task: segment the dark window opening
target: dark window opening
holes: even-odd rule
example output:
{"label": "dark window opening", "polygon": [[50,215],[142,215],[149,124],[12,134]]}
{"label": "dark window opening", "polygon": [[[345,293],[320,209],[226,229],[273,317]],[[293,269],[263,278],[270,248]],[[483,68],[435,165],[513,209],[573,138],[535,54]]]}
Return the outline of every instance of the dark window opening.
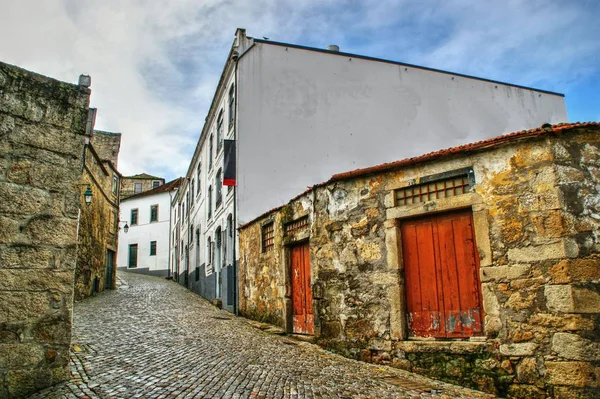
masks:
{"label": "dark window opening", "polygon": [[137,267],[138,244],[130,244],[129,247],[129,256],[128,267],[133,268]]}
{"label": "dark window opening", "polygon": [[151,241],[150,244],[150,256],[154,256],[156,255],[157,243],[156,241]]}
{"label": "dark window opening", "polygon": [[274,247],[274,222],[270,222],[265,224],[261,227],[262,233],[262,248],[263,252],[271,251]]}

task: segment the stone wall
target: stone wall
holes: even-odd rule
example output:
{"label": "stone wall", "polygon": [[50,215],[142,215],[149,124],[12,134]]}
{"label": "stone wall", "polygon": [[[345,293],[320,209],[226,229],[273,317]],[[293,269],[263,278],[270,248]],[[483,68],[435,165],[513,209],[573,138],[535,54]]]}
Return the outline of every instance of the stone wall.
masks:
{"label": "stone wall", "polygon": [[[91,204],[86,205],[82,195],[77,264],[75,272],[75,299],[82,299],[107,288],[114,288],[116,283],[116,272],[119,208],[119,196],[118,185],[113,187],[113,177],[120,177],[118,173],[114,168],[112,162],[102,161],[96,152],[94,146],[88,145],[85,151],[85,165],[80,186],[83,193],[88,186],[92,190],[93,196]],[[113,260],[111,265],[107,264],[108,251],[113,251]]]}
{"label": "stone wall", "polygon": [[79,202],[78,184],[81,174],[83,148],[90,91],[85,88],[61,82],[0,62],[0,398],[21,398],[36,390],[69,378],[69,351],[71,334],[73,291],[73,272],[75,267]]}
{"label": "stone wall", "polygon": [[118,168],[118,158],[120,150],[121,140],[121,134],[117,133],[95,130],[94,129],[91,142],[96,152],[101,160],[108,160],[113,164],[115,168]]}
{"label": "stone wall", "polygon": [[129,176],[124,176],[121,181],[121,199],[125,199],[137,193],[134,192],[134,187],[135,183],[142,183],[142,188],[141,192],[145,192],[153,189],[153,181],[160,181],[160,185],[163,185],[165,182],[164,178],[163,178],[141,174],[143,175]]}
{"label": "stone wall", "polygon": [[[240,229],[240,312],[258,319],[269,319],[290,331],[290,311],[286,238],[282,235],[285,220],[294,219],[297,208],[310,215],[311,276],[315,317],[315,338],[321,345],[350,357],[394,366],[504,396],[519,398],[571,397],[593,397],[600,394],[600,329],[599,194],[600,126],[576,126],[554,135],[554,129],[526,139],[500,142],[483,150],[436,157],[435,161],[407,165],[387,172],[331,181],[292,201],[287,205]],[[407,320],[400,224],[403,219],[470,208],[479,259],[482,304],[484,316],[484,335],[464,340],[424,340],[410,337]],[[396,206],[393,195],[394,190],[417,184],[421,178],[468,167],[474,171],[475,184],[468,194],[416,204]],[[275,249],[268,255],[260,252],[260,224],[270,219],[275,221]]]}

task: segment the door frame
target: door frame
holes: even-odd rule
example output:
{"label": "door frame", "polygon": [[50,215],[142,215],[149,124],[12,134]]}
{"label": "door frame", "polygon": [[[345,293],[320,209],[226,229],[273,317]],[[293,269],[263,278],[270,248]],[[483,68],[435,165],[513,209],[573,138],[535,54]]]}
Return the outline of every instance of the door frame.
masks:
{"label": "door frame", "polygon": [[[310,260],[310,239],[307,237],[286,243],[283,248],[283,253],[285,269],[285,294],[284,298],[285,316],[285,329],[287,334],[293,334],[293,303],[292,280],[292,264],[291,253],[293,248],[308,244],[309,252],[309,262],[311,289],[311,294],[313,289],[312,285],[313,277],[313,270],[312,263]],[[313,324],[313,329],[316,330],[317,321],[316,302],[313,294],[312,300]],[[314,333],[310,336],[314,336]]]}
{"label": "door frame", "polygon": [[[492,265],[492,255],[489,232],[488,212],[480,195],[475,192],[470,192],[454,197],[438,199],[434,202],[428,202],[407,206],[396,206],[394,202],[394,189],[407,187],[407,182],[390,187],[390,191],[385,200],[386,205],[385,238],[389,271],[397,274],[397,285],[389,293],[390,300],[397,311],[391,313],[390,327],[391,339],[408,340],[409,332],[406,317],[407,312],[402,247],[402,239],[400,229],[400,222],[404,219],[462,210],[471,210],[473,219],[473,229],[479,257],[480,272],[484,268]],[[482,309],[484,316],[483,334],[488,335],[498,332],[502,324],[499,315],[494,309],[495,304],[487,302],[488,296],[481,295]],[[485,291],[485,285],[480,283],[481,294]]]}

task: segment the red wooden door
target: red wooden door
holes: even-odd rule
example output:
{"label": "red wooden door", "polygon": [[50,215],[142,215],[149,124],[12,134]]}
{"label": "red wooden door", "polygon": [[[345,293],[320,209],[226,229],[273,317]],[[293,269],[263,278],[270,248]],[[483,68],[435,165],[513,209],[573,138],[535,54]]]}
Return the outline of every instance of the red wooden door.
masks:
{"label": "red wooden door", "polygon": [[310,263],[309,242],[290,248],[291,269],[293,318],[293,332],[301,334],[314,334],[314,317],[312,307],[312,294],[310,282]]}
{"label": "red wooden door", "polygon": [[415,336],[446,338],[455,338],[479,335],[483,333],[479,273],[479,260],[473,233],[472,216],[470,210],[451,213],[404,221],[401,225],[402,243],[405,273],[408,319],[411,334]]}

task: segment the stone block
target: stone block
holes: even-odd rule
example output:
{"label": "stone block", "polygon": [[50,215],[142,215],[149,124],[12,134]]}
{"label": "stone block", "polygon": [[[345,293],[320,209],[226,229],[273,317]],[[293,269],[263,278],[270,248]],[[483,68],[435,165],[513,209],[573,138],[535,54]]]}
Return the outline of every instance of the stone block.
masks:
{"label": "stone block", "polygon": [[557,263],[549,270],[549,274],[554,284],[561,284],[575,282],[589,282],[600,279],[600,259],[596,258],[590,258],[586,259],[564,259]]}
{"label": "stone block", "polygon": [[561,202],[557,194],[553,193],[542,193],[538,194],[532,193],[525,193],[519,197],[518,202],[518,212],[521,213],[544,211],[555,209],[561,209]]}
{"label": "stone block", "polygon": [[510,261],[521,263],[536,262],[551,259],[560,259],[566,257],[565,244],[561,241],[549,244],[533,246],[512,248],[508,250],[508,257]]}
{"label": "stone block", "polygon": [[545,362],[545,365],[549,379],[549,383],[552,385],[558,385],[582,387],[600,387],[600,368],[596,367],[591,364],[586,362],[568,361],[562,361],[560,362]]}
{"label": "stone block", "polygon": [[386,340],[381,338],[372,338],[369,342],[369,349],[374,350],[382,351],[386,351],[388,352],[392,350],[392,344],[390,340]]}
{"label": "stone block", "polygon": [[558,164],[556,167],[557,180],[559,184],[578,183],[585,181],[585,176],[583,172],[579,169],[569,166]]}
{"label": "stone block", "polygon": [[532,306],[536,298],[535,292],[531,292],[529,293],[517,291],[512,294],[508,299],[505,304],[506,307],[514,309],[515,311],[519,311],[528,308]]}
{"label": "stone block", "polygon": [[41,344],[33,343],[19,343],[17,344],[0,344],[0,369],[37,367],[40,363],[44,361],[44,350]]}
{"label": "stone block", "polygon": [[31,323],[39,318],[51,308],[49,299],[46,293],[34,292],[0,292],[0,320],[9,323]]}
{"label": "stone block", "polygon": [[552,339],[552,351],[556,352],[560,357],[571,360],[594,361],[600,361],[600,343],[587,340],[578,335],[567,333],[555,333]]}
{"label": "stone block", "polygon": [[509,356],[532,356],[535,352],[538,347],[538,345],[534,343],[528,342],[529,343],[524,343],[504,344],[500,345],[499,350],[502,355]]}
{"label": "stone block", "polygon": [[549,310],[554,311],[568,313],[600,313],[600,293],[583,287],[579,287],[568,285],[546,285],[544,292],[547,302],[546,304]]}
{"label": "stone block", "polygon": [[0,203],[2,203],[2,210],[5,215],[33,215],[43,213],[50,205],[50,194],[45,190],[19,185],[7,182],[0,182]]}
{"label": "stone block", "polygon": [[16,219],[0,215],[0,244],[9,244],[25,240],[24,237],[20,232],[20,222]]}
{"label": "stone block", "polygon": [[559,316],[545,313],[538,313],[531,316],[528,322],[531,325],[554,329],[560,331],[594,330],[594,321],[577,314],[571,314]]}
{"label": "stone block", "polygon": [[63,247],[72,245],[77,242],[77,220],[68,218],[59,217],[55,217],[47,215],[40,215],[40,216],[30,219],[24,229],[24,232],[29,236],[30,240],[33,244],[39,244],[63,246]]}
{"label": "stone block", "polygon": [[28,124],[16,127],[8,136],[12,142],[25,145],[52,151],[56,153],[69,155],[80,159],[84,146],[83,137],[75,134],[70,130],[65,129],[44,124]]}
{"label": "stone block", "polygon": [[537,359],[534,357],[527,357],[522,360],[517,366],[517,377],[520,383],[534,383],[539,380],[540,376],[537,365]]}
{"label": "stone block", "polygon": [[41,369],[11,370],[6,373],[6,383],[10,397],[21,398],[47,387],[53,385],[52,370],[45,368],[39,368]]}
{"label": "stone block", "polygon": [[76,246],[70,248],[62,249],[53,249],[30,245],[22,244],[18,244],[10,246],[0,247],[0,268],[41,268],[64,269],[73,269],[75,265],[76,251]]}
{"label": "stone block", "polygon": [[58,293],[72,293],[73,271],[69,270],[33,269],[0,269],[0,291],[11,291],[18,292],[37,291],[39,292],[46,291]]}
{"label": "stone block", "polygon": [[531,266],[527,264],[516,264],[514,265],[504,266],[482,267],[480,270],[480,276],[482,282],[494,281],[499,282],[505,282],[521,278],[529,273]]}
{"label": "stone block", "polygon": [[530,215],[531,223],[535,232],[539,237],[546,238],[557,238],[565,236],[568,233],[561,210],[552,210],[541,213]]}

